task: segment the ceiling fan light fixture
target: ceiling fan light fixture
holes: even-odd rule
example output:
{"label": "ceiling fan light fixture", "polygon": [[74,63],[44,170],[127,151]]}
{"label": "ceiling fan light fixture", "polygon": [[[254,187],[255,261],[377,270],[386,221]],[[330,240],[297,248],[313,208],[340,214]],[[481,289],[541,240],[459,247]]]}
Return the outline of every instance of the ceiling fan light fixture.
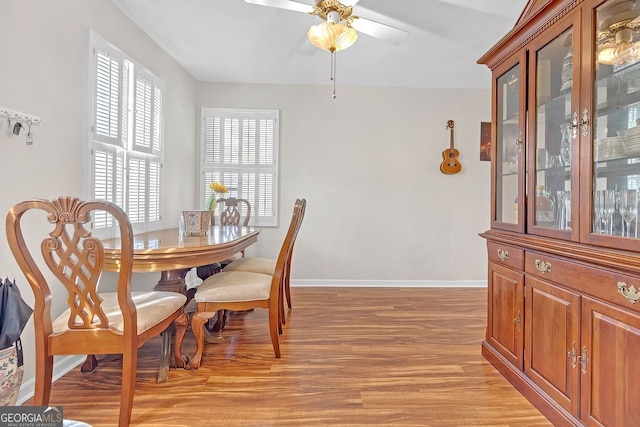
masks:
{"label": "ceiling fan light fixture", "polygon": [[321,49],[331,52],[335,52],[346,49],[354,44],[357,38],[357,33],[355,29],[343,23],[323,22],[310,28],[307,34],[309,41],[315,46]]}
{"label": "ceiling fan light fixture", "polygon": [[598,52],[598,62],[602,64],[610,65],[614,65],[615,55],[615,43],[607,43],[601,45]]}
{"label": "ceiling fan light fixture", "polygon": [[324,22],[310,28],[307,34],[309,40],[315,47],[331,52],[331,71],[330,80],[333,81],[333,99],[337,98],[335,89],[336,81],[335,77],[336,71],[336,52],[343,50],[353,45],[357,38],[357,31],[349,25],[341,22],[336,23],[332,22]]}
{"label": "ceiling fan light fixture", "polygon": [[622,65],[631,62],[637,61],[640,57],[640,49],[639,42],[633,43],[633,30],[629,28],[623,27],[615,31],[614,40],[609,40],[601,43],[598,53],[598,62],[602,64],[613,65]]}

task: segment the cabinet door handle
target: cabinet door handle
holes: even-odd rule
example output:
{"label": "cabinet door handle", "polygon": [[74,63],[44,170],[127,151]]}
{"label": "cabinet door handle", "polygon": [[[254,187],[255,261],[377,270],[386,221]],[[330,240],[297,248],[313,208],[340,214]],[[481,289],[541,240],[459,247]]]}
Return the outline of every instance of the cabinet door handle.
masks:
{"label": "cabinet door handle", "polygon": [[578,358],[576,344],[577,343],[573,342],[573,346],[572,350],[568,352],[568,358],[570,358],[572,367],[573,368],[575,369],[577,365],[577,360]]}
{"label": "cabinet door handle", "polygon": [[630,303],[634,304],[640,301],[640,290],[637,290],[632,284],[629,288],[625,282],[621,281],[617,283],[618,291],[621,295],[627,299]]}
{"label": "cabinet door handle", "polygon": [[543,274],[545,274],[551,272],[551,267],[552,269],[551,263],[539,260],[540,259],[535,259],[534,264],[535,264],[535,268]]}
{"label": "cabinet door handle", "polygon": [[578,134],[579,121],[577,112],[574,111],[571,122],[572,136],[573,139],[576,139]]}
{"label": "cabinet door handle", "polygon": [[497,249],[497,254],[500,260],[505,261],[509,258],[509,252],[505,250],[501,249]]}
{"label": "cabinet door handle", "polygon": [[588,361],[587,350],[586,346],[583,346],[582,353],[578,358],[580,361],[582,374],[586,375],[587,373],[587,365]]}
{"label": "cabinet door handle", "polygon": [[589,120],[588,109],[585,108],[583,112],[583,116],[581,122],[580,120],[580,125],[582,129],[582,135],[586,137],[589,133]]}
{"label": "cabinet door handle", "polygon": [[514,317],[514,322],[517,326],[517,331],[520,332],[522,331],[521,322],[521,318],[520,320],[521,314],[520,310],[519,310],[515,319]]}

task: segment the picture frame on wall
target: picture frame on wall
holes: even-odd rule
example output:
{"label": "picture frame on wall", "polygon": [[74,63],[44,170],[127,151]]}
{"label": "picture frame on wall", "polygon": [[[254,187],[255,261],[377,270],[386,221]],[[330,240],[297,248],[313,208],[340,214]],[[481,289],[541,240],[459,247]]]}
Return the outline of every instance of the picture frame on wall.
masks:
{"label": "picture frame on wall", "polygon": [[480,161],[491,161],[491,122],[481,122],[480,147]]}

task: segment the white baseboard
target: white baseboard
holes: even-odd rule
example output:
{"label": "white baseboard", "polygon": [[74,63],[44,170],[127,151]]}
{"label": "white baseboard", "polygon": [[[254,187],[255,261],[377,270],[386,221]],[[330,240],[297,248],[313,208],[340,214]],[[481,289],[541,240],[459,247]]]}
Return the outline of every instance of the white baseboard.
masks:
{"label": "white baseboard", "polygon": [[290,286],[295,287],[385,287],[402,288],[400,287],[419,288],[445,288],[466,287],[470,288],[483,287],[487,287],[487,280],[451,281],[421,280],[367,280],[319,279],[296,279],[298,280],[291,280]]}
{"label": "white baseboard", "polygon": [[[52,379],[54,382],[61,377],[76,367],[83,363],[87,356],[77,355],[65,356],[59,359],[54,363]],[[17,402],[17,405],[21,405],[26,401],[34,396],[35,384],[35,377],[23,382],[21,386]]]}

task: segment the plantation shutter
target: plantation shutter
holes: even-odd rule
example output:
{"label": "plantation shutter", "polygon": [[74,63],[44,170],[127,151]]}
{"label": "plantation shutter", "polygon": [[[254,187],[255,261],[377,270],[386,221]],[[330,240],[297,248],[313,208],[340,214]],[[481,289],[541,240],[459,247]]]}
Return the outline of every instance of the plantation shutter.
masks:
{"label": "plantation shutter", "polygon": [[249,225],[266,226],[277,226],[277,187],[278,129],[279,112],[275,110],[248,110],[203,108],[201,120],[202,126],[202,158],[201,203],[203,207],[211,193],[209,186],[210,182],[222,182],[229,190],[228,196],[248,199],[253,210]]}
{"label": "plantation shutter", "polygon": [[94,140],[104,143],[122,146],[121,131],[121,124],[122,100],[127,98],[123,93],[122,80],[124,73],[123,66],[123,55],[104,43],[97,43],[93,52],[95,64],[95,91],[94,96],[95,100],[93,112],[94,116]]}
{"label": "plantation shutter", "polygon": [[[89,186],[89,198],[114,202],[127,212],[135,232],[139,232],[161,228],[161,195],[163,134],[164,116],[164,83],[142,66],[125,57],[119,50],[91,31],[91,51],[93,55],[91,65],[92,123],[89,144],[91,177],[84,180]],[[94,221],[94,229],[107,229],[114,226],[107,217],[96,217]]]}
{"label": "plantation shutter", "polygon": [[[109,201],[123,208],[124,204],[123,196],[124,194],[124,151],[115,147],[111,147],[108,145],[104,145],[95,148],[93,157],[94,179],[93,185],[94,191],[94,198],[98,200]],[[104,228],[114,226],[112,216],[107,216],[104,211],[96,211],[93,216],[94,228]]]}
{"label": "plantation shutter", "polygon": [[135,78],[134,101],[134,112],[133,145],[132,149],[136,151],[149,153],[151,150],[152,121],[153,84],[146,76],[136,73]]}

